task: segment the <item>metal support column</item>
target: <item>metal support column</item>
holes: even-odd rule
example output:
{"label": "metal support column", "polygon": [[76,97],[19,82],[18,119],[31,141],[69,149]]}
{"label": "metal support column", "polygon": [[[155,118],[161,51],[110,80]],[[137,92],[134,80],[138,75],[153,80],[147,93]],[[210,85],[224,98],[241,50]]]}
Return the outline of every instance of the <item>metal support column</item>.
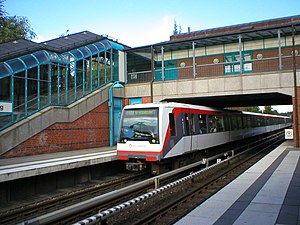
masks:
{"label": "metal support column", "polygon": [[161,49],[162,63],[162,68],[161,66],[162,72],[162,80],[165,80],[164,73],[164,49],[162,45]]}
{"label": "metal support column", "polygon": [[154,50],[153,46],[151,46],[151,75],[152,73],[151,77],[152,76],[150,84],[152,86],[150,87],[151,93],[151,102],[153,102],[153,83],[155,79],[155,66],[154,62],[155,52],[154,54],[155,48]]}
{"label": "metal support column", "polygon": [[128,69],[127,56],[127,52],[124,52],[124,61],[125,65],[124,68],[125,72],[124,70],[125,75],[124,80],[125,83],[128,83],[128,72],[127,67]]}
{"label": "metal support column", "polygon": [[113,63],[113,48],[111,48],[110,55],[110,65],[111,77],[110,81],[111,81],[115,80],[113,78],[113,65],[112,67]]}
{"label": "metal support column", "polygon": [[282,30],[278,29],[278,54],[279,66],[279,70],[282,70],[282,59],[281,44],[281,31]]}
{"label": "metal support column", "polygon": [[193,76],[195,79],[197,74],[196,73],[196,68],[195,53],[195,42],[192,42],[192,46],[193,58]]}
{"label": "metal support column", "polygon": [[240,74],[244,73],[243,72],[243,65],[242,58],[243,60],[242,53],[242,36],[240,33],[238,39],[239,37],[239,49],[240,63]]}

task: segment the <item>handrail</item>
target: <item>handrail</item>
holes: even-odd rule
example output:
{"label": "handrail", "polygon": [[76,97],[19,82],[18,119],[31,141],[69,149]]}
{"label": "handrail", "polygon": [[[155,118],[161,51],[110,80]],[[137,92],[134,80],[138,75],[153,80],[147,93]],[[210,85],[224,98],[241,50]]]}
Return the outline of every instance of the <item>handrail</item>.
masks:
{"label": "handrail", "polygon": [[[141,71],[131,72],[127,73],[128,83],[144,82],[148,82],[152,80],[152,70],[144,70],[146,71]],[[279,60],[279,57],[269,57],[267,58],[259,59],[245,60],[243,61],[243,65],[247,64],[252,63],[252,69],[250,70],[246,70],[242,69],[242,74],[246,73],[248,74],[252,72],[265,72],[265,70],[259,70],[255,71],[253,68],[253,64],[258,63],[267,63],[271,61],[275,60]],[[220,62],[216,63],[202,64],[197,64],[197,62],[195,66],[197,71],[198,70],[207,67],[214,68],[212,67],[228,66],[239,65],[239,62]],[[181,73],[185,71],[184,70],[188,71],[185,77],[187,76],[191,78],[194,78],[191,70],[193,69],[193,65],[188,65],[190,66],[180,67],[168,68],[164,68],[164,71],[170,71],[168,72],[177,71]],[[269,71],[283,71],[290,70],[292,69],[292,65],[288,67],[284,66],[281,70],[278,65],[271,65],[271,67],[268,67],[268,63],[265,68]],[[218,74],[226,76],[224,75],[234,74],[240,72],[240,70],[226,73],[223,70],[223,74]],[[158,73],[162,72],[162,68],[155,68],[153,73]],[[292,59],[292,56],[282,56],[282,59]],[[196,78],[198,78],[205,75],[201,74],[197,74]],[[160,79],[156,79],[155,75],[154,77],[154,81],[163,81]],[[142,75],[144,79],[139,79]],[[210,74],[214,74],[213,70]],[[263,65],[259,66],[263,68]],[[298,56],[295,57],[300,57],[300,55]],[[180,79],[180,77],[177,78]],[[136,78],[131,78],[134,77]]]}

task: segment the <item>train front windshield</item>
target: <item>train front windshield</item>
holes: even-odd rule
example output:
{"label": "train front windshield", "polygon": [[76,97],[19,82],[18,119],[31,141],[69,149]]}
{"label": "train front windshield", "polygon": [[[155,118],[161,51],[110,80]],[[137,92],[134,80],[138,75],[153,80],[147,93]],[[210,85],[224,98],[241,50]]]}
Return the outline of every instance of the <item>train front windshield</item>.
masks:
{"label": "train front windshield", "polygon": [[159,112],[158,108],[144,108],[142,109],[125,109],[123,115],[122,123],[121,126],[121,130],[119,138],[119,142],[125,143],[129,140],[140,141],[148,141],[152,144],[156,144],[159,143],[158,126],[159,122],[158,121],[158,112]]}

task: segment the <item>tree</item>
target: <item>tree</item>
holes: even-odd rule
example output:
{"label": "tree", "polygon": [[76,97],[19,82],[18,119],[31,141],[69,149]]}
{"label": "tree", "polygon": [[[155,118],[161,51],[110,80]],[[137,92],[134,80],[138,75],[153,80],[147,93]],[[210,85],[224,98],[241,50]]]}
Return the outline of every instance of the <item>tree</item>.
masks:
{"label": "tree", "polygon": [[4,0],[0,0],[0,17],[4,17],[6,14],[5,10],[4,9]]}
{"label": "tree", "polygon": [[245,107],[244,111],[257,113],[261,113],[261,111],[259,107],[257,106],[248,106],[250,107]]}
{"label": "tree", "polygon": [[174,24],[173,35],[177,35],[178,33],[177,25],[176,20],[174,20]]}
{"label": "tree", "polygon": [[272,108],[272,106],[264,106],[264,108],[263,113],[267,114],[280,115],[280,114],[277,110]]}
{"label": "tree", "polygon": [[11,41],[19,39],[24,39],[31,40],[36,37],[36,35],[33,31],[29,23],[29,21],[26,17],[18,16],[7,16],[7,13],[4,8],[4,1],[6,0],[0,0],[0,43],[8,42]]}

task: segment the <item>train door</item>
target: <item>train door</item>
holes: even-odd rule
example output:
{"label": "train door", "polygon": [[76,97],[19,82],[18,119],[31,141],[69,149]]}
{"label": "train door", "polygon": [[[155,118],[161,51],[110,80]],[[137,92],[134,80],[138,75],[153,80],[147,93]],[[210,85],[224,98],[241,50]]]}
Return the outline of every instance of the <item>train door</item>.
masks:
{"label": "train door", "polygon": [[183,134],[184,150],[186,152],[190,151],[192,146],[191,128],[191,114],[187,113],[185,113],[184,116],[183,120],[184,120]]}

